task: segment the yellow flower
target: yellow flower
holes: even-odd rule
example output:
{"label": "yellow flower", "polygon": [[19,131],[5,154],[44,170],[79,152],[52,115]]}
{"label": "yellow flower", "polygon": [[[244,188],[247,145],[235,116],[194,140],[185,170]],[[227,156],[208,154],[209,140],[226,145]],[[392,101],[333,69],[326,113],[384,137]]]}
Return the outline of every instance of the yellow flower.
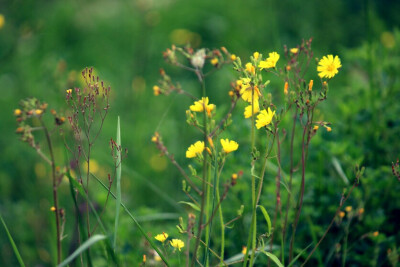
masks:
{"label": "yellow flower", "polygon": [[275,67],[278,60],[279,60],[280,56],[278,53],[274,52],[270,53],[269,52],[269,56],[265,61],[261,61],[258,66],[261,70],[265,68],[273,68]]}
{"label": "yellow flower", "polygon": [[14,111],[14,115],[16,116],[20,116],[22,113],[23,112],[19,109],[15,109]]}
{"label": "yellow flower", "polygon": [[251,64],[250,62],[246,64],[245,67],[248,72],[254,74],[255,72],[255,68],[252,64],[252,62]]}
{"label": "yellow flower", "polygon": [[161,234],[159,234],[155,236],[155,239],[163,243],[168,238],[168,234],[164,232]]}
{"label": "yellow flower", "polygon": [[352,210],[352,206],[346,206],[345,209],[346,212],[351,212]]}
{"label": "yellow flower", "polygon": [[252,114],[256,114],[258,113],[260,109],[259,110],[259,105],[258,101],[254,101],[254,109],[253,111],[252,106],[251,104],[245,108],[244,115],[245,118],[249,118],[252,117]]}
{"label": "yellow flower", "polygon": [[153,92],[155,96],[156,96],[160,95],[161,91],[160,87],[156,85],[154,86],[153,87]]}
{"label": "yellow flower", "polygon": [[171,246],[175,248],[177,248],[179,249],[180,252],[182,250],[180,249],[184,247],[184,242],[182,240],[178,239],[172,239],[170,242]]}
{"label": "yellow flower", "polygon": [[[254,102],[258,102],[259,97],[261,94],[257,86],[252,87],[251,85],[247,83],[248,84],[243,83],[242,87],[240,90],[240,92],[242,99],[250,103],[252,102],[252,97],[254,100]],[[252,88],[254,88],[254,98],[253,96],[253,92]]]}
{"label": "yellow flower", "polygon": [[50,209],[50,211],[54,212],[55,210],[56,212],[56,209],[53,205]]}
{"label": "yellow flower", "polygon": [[224,152],[228,154],[229,153],[237,150],[239,145],[238,144],[237,142],[231,140],[225,139],[220,139],[221,144],[224,151]]}
{"label": "yellow flower", "polygon": [[72,89],[70,89],[66,90],[67,95],[68,94],[71,94],[72,93]]}
{"label": "yellow flower", "polygon": [[296,54],[298,53],[298,48],[291,48],[290,51],[291,53]]}
{"label": "yellow flower", "polygon": [[247,247],[246,246],[242,246],[242,253],[244,256],[247,252]]}
{"label": "yellow flower", "polygon": [[319,128],[318,124],[317,126],[316,124],[313,128],[314,131],[317,131]]}
{"label": "yellow flower", "polygon": [[231,60],[234,61],[236,60],[237,56],[234,54],[231,55]]}
{"label": "yellow flower", "polygon": [[190,106],[190,110],[196,112],[203,112],[205,106],[208,116],[212,115],[211,114],[211,111],[214,110],[215,106],[214,104],[209,104],[208,105],[209,101],[208,97],[204,97],[200,100],[193,103],[195,104]]}
{"label": "yellow flower", "polygon": [[332,128],[328,126],[325,126],[327,131],[330,132],[332,131]]}
{"label": "yellow flower", "polygon": [[320,78],[331,78],[333,77],[338,73],[338,69],[342,67],[341,62],[338,56],[333,57],[333,55],[327,55],[322,58],[319,62],[317,68],[318,74]]}
{"label": "yellow flower", "polygon": [[260,128],[265,126],[271,123],[272,119],[275,114],[275,111],[272,112],[270,108],[268,106],[268,111],[263,109],[257,117],[256,124],[257,129],[261,129]]}
{"label": "yellow flower", "polygon": [[253,55],[254,59],[257,60],[259,56],[259,52],[254,52]]}
{"label": "yellow flower", "polygon": [[341,211],[339,213],[339,217],[342,218],[345,216],[345,212]]}
{"label": "yellow flower", "polygon": [[377,237],[379,235],[379,231],[375,231],[375,233],[374,231],[372,235],[375,237]]}
{"label": "yellow flower", "polygon": [[197,141],[196,143],[191,145],[186,152],[186,157],[189,158],[193,158],[199,155],[203,152],[205,146],[203,141]]}
{"label": "yellow flower", "polygon": [[36,115],[41,115],[43,112],[44,111],[40,109],[36,109],[35,112]]}
{"label": "yellow flower", "polygon": [[364,210],[365,212],[364,208],[360,208],[358,212],[360,216],[361,215],[364,213]]}
{"label": "yellow flower", "polygon": [[216,65],[217,65],[219,61],[218,58],[215,58],[211,59],[211,64],[215,66]]}

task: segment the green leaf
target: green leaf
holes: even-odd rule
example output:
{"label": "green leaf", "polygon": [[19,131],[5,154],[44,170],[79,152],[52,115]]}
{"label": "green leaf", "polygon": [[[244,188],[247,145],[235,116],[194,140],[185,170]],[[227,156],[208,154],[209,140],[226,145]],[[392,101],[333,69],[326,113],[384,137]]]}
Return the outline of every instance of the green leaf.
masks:
{"label": "green leaf", "polygon": [[264,254],[270,258],[276,265],[280,267],[284,267],[283,265],[277,257],[273,254],[269,252],[265,251],[260,251]]}
{"label": "green leaf", "polygon": [[122,153],[120,129],[120,118],[118,115],[117,130],[117,136],[116,140],[117,148],[117,156],[116,183],[116,209],[115,222],[114,237],[113,246],[114,250],[116,249],[116,245],[117,235],[118,230],[119,216],[121,201],[121,182],[122,162]]}
{"label": "green leaf", "polygon": [[79,255],[93,245],[99,241],[106,239],[107,237],[103,235],[94,235],[84,242],[78,249],[62,262],[58,265],[58,267],[62,267],[67,265]]}
{"label": "green leaf", "polygon": [[272,234],[271,233],[271,221],[267,211],[266,210],[263,206],[259,205],[256,207],[259,207],[261,210],[267,223],[268,231],[268,235]]}
{"label": "green leaf", "polygon": [[180,201],[177,203],[184,204],[189,205],[189,206],[198,211],[200,211],[200,207],[199,207],[195,204],[190,202]]}
{"label": "green leaf", "polygon": [[15,255],[20,265],[21,266],[25,267],[25,265],[21,257],[17,247],[6,225],[0,213],[0,219],[6,232],[13,249]]}

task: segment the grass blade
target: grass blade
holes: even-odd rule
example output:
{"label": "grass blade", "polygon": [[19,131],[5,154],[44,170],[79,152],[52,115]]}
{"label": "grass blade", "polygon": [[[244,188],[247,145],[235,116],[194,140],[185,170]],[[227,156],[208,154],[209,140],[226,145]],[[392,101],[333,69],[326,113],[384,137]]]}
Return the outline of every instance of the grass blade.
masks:
{"label": "grass blade", "polygon": [[94,235],[84,242],[78,249],[62,262],[58,265],[58,267],[62,267],[67,265],[79,255],[93,245],[99,241],[106,239],[107,237],[103,235]]}
{"label": "grass blade", "polygon": [[306,248],[305,248],[291,261],[287,267],[288,267],[292,266],[305,251],[314,243],[309,244]]}
{"label": "grass blade", "polygon": [[25,265],[23,261],[16,245],[5,223],[0,213],[0,219],[6,232],[13,249],[17,259],[20,265],[21,266],[25,267]]}
{"label": "grass blade", "polygon": [[120,118],[118,115],[117,130],[117,135],[116,139],[117,147],[117,159],[116,180],[116,209],[114,235],[113,248],[116,249],[117,234],[118,230],[119,216],[121,201],[121,182],[122,162],[121,152],[122,148],[121,145],[120,124]]}
{"label": "grass blade", "polygon": [[[148,241],[150,245],[158,254],[161,258],[165,264],[166,266],[170,266],[167,260],[163,255],[153,240],[149,237],[136,219],[129,211],[122,201],[120,204],[123,208],[125,211],[133,221],[134,223],[138,228],[143,237]],[[115,199],[116,199],[116,197],[114,193],[107,188],[107,187],[97,176],[92,173],[91,172],[92,177],[94,177],[97,182],[106,190],[109,191],[111,196]]]}

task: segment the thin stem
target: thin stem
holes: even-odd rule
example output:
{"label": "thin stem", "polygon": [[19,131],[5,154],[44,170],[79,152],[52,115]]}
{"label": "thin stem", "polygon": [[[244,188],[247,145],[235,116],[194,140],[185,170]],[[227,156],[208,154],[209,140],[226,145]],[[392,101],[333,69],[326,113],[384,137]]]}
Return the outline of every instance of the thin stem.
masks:
{"label": "thin stem", "polygon": [[351,194],[354,189],[357,185],[357,182],[355,182],[349,191],[349,192],[346,197],[342,200],[333,217],[330,224],[329,225],[321,238],[313,249],[308,256],[301,266],[301,267],[305,266],[305,265],[308,261],[324,239],[331,228],[333,224],[341,209]]}
{"label": "thin stem", "polygon": [[[276,124],[275,129],[274,137],[275,136],[277,140],[277,152],[278,168],[278,172],[276,178],[276,201],[275,212],[273,222],[273,228],[274,230],[271,235],[270,242],[270,251],[272,252],[275,229],[277,229],[276,224],[276,223],[278,212],[282,213],[281,212],[280,184],[281,176],[281,163],[280,159],[281,155],[280,150],[280,143],[278,129]],[[268,258],[268,266],[270,266],[270,258]]]}
{"label": "thin stem", "polygon": [[[201,237],[202,231],[202,225],[204,214],[205,198],[206,198],[205,194],[207,190],[207,186],[206,182],[207,178],[207,158],[208,154],[205,149],[203,152],[203,180],[202,184],[201,205],[200,213],[199,217],[197,235],[198,237],[195,244],[193,256],[191,264],[192,267],[194,266],[197,259],[197,252],[199,245]],[[206,146],[207,142],[207,136],[208,138],[207,131],[207,113],[205,105],[203,108],[204,130],[204,143]],[[198,77],[199,81],[201,84],[203,93],[203,97],[206,97],[206,90],[204,78],[202,73],[201,70],[196,70],[196,74]]]}
{"label": "thin stem", "polygon": [[302,172],[302,176],[300,194],[297,205],[297,210],[295,220],[293,224],[293,231],[290,243],[289,256],[289,262],[293,261],[292,260],[293,254],[293,248],[296,231],[302,207],[304,194],[305,186],[305,171],[306,165],[305,161],[306,145],[305,138],[309,129],[310,122],[309,117],[309,113],[307,109],[307,120],[306,125],[304,125],[303,135],[302,140],[302,153],[301,158]]}
{"label": "thin stem", "polygon": [[60,227],[59,214],[57,189],[58,189],[56,174],[55,160],[53,151],[52,144],[48,130],[43,121],[39,116],[40,123],[42,124],[46,139],[49,150],[51,163],[52,172],[53,188],[53,199],[55,211],[54,211],[56,222],[56,230],[57,238],[56,236],[57,250],[57,263],[59,264],[61,261],[61,249],[62,251],[61,244]]}
{"label": "thin stem", "polygon": [[282,237],[285,241],[288,218],[288,215],[291,204],[292,190],[292,184],[294,169],[294,162],[293,153],[294,141],[295,131],[297,119],[298,108],[295,108],[295,113],[293,117],[293,125],[291,134],[290,153],[290,171],[289,188],[288,192],[286,209],[285,213],[285,217]]}

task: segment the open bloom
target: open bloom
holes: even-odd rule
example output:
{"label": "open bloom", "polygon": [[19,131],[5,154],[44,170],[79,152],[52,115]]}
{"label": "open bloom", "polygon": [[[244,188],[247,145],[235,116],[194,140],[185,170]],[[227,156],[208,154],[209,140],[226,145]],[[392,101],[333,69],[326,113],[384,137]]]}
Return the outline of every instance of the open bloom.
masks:
{"label": "open bloom", "polygon": [[238,149],[238,143],[232,140],[226,139],[220,139],[221,144],[224,151],[224,152],[228,154],[229,153],[234,151]]}
{"label": "open bloom", "polygon": [[333,77],[338,73],[338,69],[342,67],[341,62],[338,56],[333,57],[333,55],[327,55],[322,58],[319,62],[317,68],[318,74],[320,78],[331,78]]}
{"label": "open bloom", "polygon": [[193,158],[201,154],[203,151],[205,147],[204,142],[202,141],[197,141],[196,143],[191,145],[186,152],[186,157],[189,158]]}
{"label": "open bloom", "polygon": [[[250,84],[250,79],[248,78],[242,78],[238,84],[241,86],[240,92],[242,99],[250,103],[252,102],[252,98],[254,98],[254,102],[258,101],[259,97],[261,94],[257,86],[252,87]],[[254,88],[254,97],[253,94],[253,89],[251,88]]]}
{"label": "open bloom", "polygon": [[179,249],[180,252],[182,250],[180,249],[184,247],[184,242],[182,240],[178,239],[172,239],[170,242],[171,246],[175,248],[177,248]]}
{"label": "open bloom", "polygon": [[258,101],[254,101],[254,111],[251,104],[245,108],[244,115],[245,118],[249,118],[252,117],[252,114],[256,114],[258,113],[260,109],[259,110],[259,105]]}
{"label": "open bloom", "polygon": [[215,109],[215,105],[213,104],[209,104],[209,100],[208,97],[202,97],[202,99],[198,101],[195,101],[193,105],[190,106],[190,110],[196,112],[204,112],[204,106],[209,117],[211,115],[211,111]]}
{"label": "open bloom", "polygon": [[260,61],[259,65],[258,66],[261,70],[265,68],[265,69],[269,68],[273,68],[275,67],[278,60],[279,60],[280,56],[278,53],[274,52],[270,53],[269,52],[269,57],[264,61]]}
{"label": "open bloom", "polygon": [[272,112],[270,108],[268,106],[268,111],[263,109],[257,117],[256,124],[257,129],[261,129],[260,128],[265,126],[271,123],[272,119],[275,114],[275,111]]}
{"label": "open bloom", "polygon": [[159,234],[155,236],[155,239],[163,243],[168,237],[168,234],[163,232],[162,234]]}

